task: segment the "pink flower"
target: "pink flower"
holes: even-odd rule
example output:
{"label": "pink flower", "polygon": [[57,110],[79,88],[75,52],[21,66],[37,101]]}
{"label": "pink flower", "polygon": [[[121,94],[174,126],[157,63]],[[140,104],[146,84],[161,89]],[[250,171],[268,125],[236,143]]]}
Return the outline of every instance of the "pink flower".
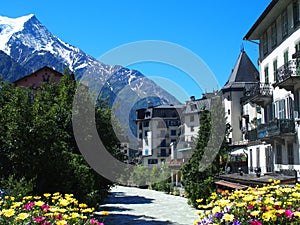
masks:
{"label": "pink flower", "polygon": [[41,207],[42,211],[47,211],[51,208],[46,204],[43,204]]}
{"label": "pink flower", "polygon": [[30,203],[27,202],[24,207],[24,209],[29,210],[31,210],[34,205],[34,202],[28,202]]}
{"label": "pink flower", "polygon": [[292,218],[293,216],[293,214],[291,210],[286,210],[285,212],[285,216],[289,218]]}
{"label": "pink flower", "polygon": [[91,224],[102,225],[104,225],[104,223],[101,223],[97,220],[93,218],[91,220]]}
{"label": "pink flower", "polygon": [[253,209],[255,207],[251,204],[249,204],[248,207],[248,209]]}
{"label": "pink flower", "polygon": [[37,217],[33,217],[32,215],[32,219],[38,223],[40,223],[46,219],[46,217],[41,216]]}
{"label": "pink flower", "polygon": [[262,225],[262,223],[261,222],[257,220],[253,220],[252,222],[251,220],[251,225]]}

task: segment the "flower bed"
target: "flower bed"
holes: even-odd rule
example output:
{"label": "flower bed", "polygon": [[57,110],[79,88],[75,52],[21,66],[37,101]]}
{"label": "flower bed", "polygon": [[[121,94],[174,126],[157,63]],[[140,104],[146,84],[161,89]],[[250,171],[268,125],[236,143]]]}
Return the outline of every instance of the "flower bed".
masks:
{"label": "flower bed", "polygon": [[[287,224],[300,224],[300,185],[298,184],[292,187],[288,186],[279,186],[280,181],[274,181],[270,180],[270,184],[258,188],[249,188],[246,190],[233,191],[232,193],[226,192],[221,195],[214,193],[211,196],[207,204],[199,205],[201,212],[199,212],[199,219],[194,222],[194,225],[219,224],[240,225],[244,225]],[[201,198],[197,202],[202,203]]]}
{"label": "flower bed", "polygon": [[[20,201],[16,201],[14,197],[10,196],[5,196],[2,200],[0,197],[0,225],[31,225],[35,224],[46,225],[70,225],[74,224],[79,225],[105,225],[101,222],[91,216],[94,211],[94,208],[89,208],[85,203],[80,203],[74,198],[72,194],[67,194],[63,195],[59,193],[52,194],[45,194],[42,196],[27,196],[23,197]],[[102,215],[107,215],[107,212],[103,212]]]}

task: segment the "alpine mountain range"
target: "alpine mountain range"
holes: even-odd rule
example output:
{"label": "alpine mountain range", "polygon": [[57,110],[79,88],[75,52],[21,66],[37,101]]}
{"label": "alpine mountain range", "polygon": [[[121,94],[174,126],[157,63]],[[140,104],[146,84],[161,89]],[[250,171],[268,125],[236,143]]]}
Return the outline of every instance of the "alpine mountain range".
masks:
{"label": "alpine mountain range", "polygon": [[[76,47],[66,43],[54,35],[37,19],[35,15],[32,14],[16,18],[11,18],[0,16],[0,77],[12,82],[21,78],[45,66],[49,66],[58,71],[63,72],[65,68],[74,73],[77,80],[89,74],[92,78],[94,83],[100,82],[103,87],[101,91],[102,96],[109,98],[111,105],[113,105],[116,98],[120,98],[122,102],[125,100],[129,103],[133,101],[136,102],[131,110],[130,115],[119,115],[121,119],[121,123],[126,124],[125,120],[132,120],[136,109],[146,107],[149,100],[153,105],[166,104],[180,104],[177,99],[138,71],[129,69],[118,65],[107,65],[99,61]],[[126,91],[122,90],[126,87]]]}

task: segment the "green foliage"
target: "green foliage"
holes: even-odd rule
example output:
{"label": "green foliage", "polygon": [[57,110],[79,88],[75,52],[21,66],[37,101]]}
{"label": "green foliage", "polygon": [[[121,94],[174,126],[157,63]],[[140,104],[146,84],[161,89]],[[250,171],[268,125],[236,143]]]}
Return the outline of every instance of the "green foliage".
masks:
{"label": "green foliage", "polygon": [[[51,192],[74,193],[76,198],[91,205],[103,200],[112,183],[94,172],[89,166],[83,158],[78,149],[74,138],[71,120],[73,99],[76,87],[76,83],[66,71],[59,83],[52,82],[43,84],[38,91],[23,87],[17,87],[7,82],[2,81],[0,85],[0,122],[2,126],[0,128],[0,173],[3,180],[9,180],[10,175],[14,174],[14,179],[19,180],[23,178],[28,181],[33,179],[33,192],[36,194],[42,194],[45,192]],[[105,146],[115,155],[120,155],[117,147],[118,141],[111,128],[111,109],[105,105],[96,105],[96,119],[99,124],[99,135],[105,137]]]}
{"label": "green foliage", "polygon": [[144,186],[147,184],[148,184],[149,175],[148,170],[148,168],[143,165],[136,165],[134,169],[132,173],[131,172],[130,180],[132,183],[133,184],[139,186],[139,187]]}
{"label": "green foliage", "polygon": [[167,164],[163,164],[162,166],[153,166],[150,173],[150,180],[149,185],[150,183],[150,188],[154,190],[161,191],[168,193],[172,192],[173,190],[173,184],[170,183],[170,176],[171,172]]}
{"label": "green foliage", "polygon": [[16,179],[14,175],[10,175],[7,179],[2,178],[0,181],[0,185],[1,189],[6,191],[10,196],[14,196],[15,197],[17,201],[21,200],[23,196],[25,196],[31,193],[32,193],[34,186],[34,179],[27,181],[24,177],[20,179]]}
{"label": "green foliage", "polygon": [[193,150],[193,154],[190,160],[184,164],[181,170],[183,177],[183,185],[189,201],[193,206],[197,206],[196,200],[200,198],[207,199],[214,190],[214,178],[217,177],[220,170],[220,162],[221,156],[225,150],[226,125],[225,124],[225,112],[222,105],[221,97],[216,97],[212,99],[212,107],[210,111],[203,108],[200,115],[200,127],[198,132],[198,136],[194,143]]}

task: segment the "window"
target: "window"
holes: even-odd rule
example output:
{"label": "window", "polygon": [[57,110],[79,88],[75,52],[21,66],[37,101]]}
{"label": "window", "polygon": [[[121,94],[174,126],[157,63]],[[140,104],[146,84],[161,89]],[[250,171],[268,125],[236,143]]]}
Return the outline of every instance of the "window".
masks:
{"label": "window", "polygon": [[176,136],[177,132],[176,130],[171,130],[171,136]]}
{"label": "window", "polygon": [[256,167],[259,168],[260,166],[260,151],[259,146],[256,150],[256,163],[257,163]]}
{"label": "window", "polygon": [[147,137],[148,135],[148,131],[144,131],[144,136]]}
{"label": "window", "polygon": [[276,163],[278,164],[282,164],[282,146],[279,144],[277,144],[276,147]]}
{"label": "window", "polygon": [[294,117],[294,103],[292,98],[290,97],[289,96],[286,100],[287,111],[288,113],[287,118],[289,119],[293,119]]}
{"label": "window", "polygon": [[265,56],[268,52],[268,39],[267,30],[263,35],[263,41],[262,39],[263,47],[263,53]]}
{"label": "window", "polygon": [[283,38],[287,36],[288,32],[288,23],[287,10],[285,10],[282,14],[281,18],[282,28],[282,36]]}
{"label": "window", "polygon": [[194,126],[191,126],[190,129],[191,132],[194,132]]}
{"label": "window", "polygon": [[149,127],[149,121],[146,121],[142,124],[144,124],[144,127]]}
{"label": "window", "polygon": [[148,164],[158,164],[158,159],[148,159]]}
{"label": "window", "polygon": [[278,63],[276,58],[273,62],[273,70],[274,82],[278,81],[277,80],[277,69]]}
{"label": "window", "polygon": [[299,24],[300,20],[300,16],[299,9],[300,0],[295,0],[293,3],[293,18],[294,28],[296,28]]}
{"label": "window", "polygon": [[165,138],[166,134],[166,130],[160,130],[160,135],[159,136],[163,138]]}
{"label": "window", "polygon": [[164,148],[162,149],[161,150],[160,156],[162,157],[166,157],[167,155],[166,149]]}
{"label": "window", "polygon": [[288,151],[288,164],[290,165],[294,164],[294,160],[293,149],[293,144],[292,143],[288,143],[287,149]]}
{"label": "window", "polygon": [[267,65],[264,69],[265,81],[266,84],[270,83],[269,82],[269,68]]}
{"label": "window", "polygon": [[161,141],[160,147],[167,147],[166,140],[165,139]]}
{"label": "window", "polygon": [[178,141],[175,139],[171,139],[171,143],[176,143]]}
{"label": "window", "polygon": [[271,26],[271,41],[272,47],[275,47],[277,44],[277,31],[276,20]]}
{"label": "window", "polygon": [[192,104],[190,105],[191,111],[197,110],[197,105],[196,104]]}
{"label": "window", "polygon": [[250,171],[253,172],[253,160],[252,149],[249,150],[250,154]]}
{"label": "window", "polygon": [[278,119],[284,119],[285,117],[285,100],[283,99],[276,102],[277,103],[278,111]]}
{"label": "window", "polygon": [[190,122],[194,122],[194,115],[191,115],[190,118]]}
{"label": "window", "polygon": [[288,66],[289,56],[288,55],[289,53],[287,49],[284,53],[284,64],[287,68]]}
{"label": "window", "polygon": [[228,109],[228,115],[230,115],[230,109]]}

